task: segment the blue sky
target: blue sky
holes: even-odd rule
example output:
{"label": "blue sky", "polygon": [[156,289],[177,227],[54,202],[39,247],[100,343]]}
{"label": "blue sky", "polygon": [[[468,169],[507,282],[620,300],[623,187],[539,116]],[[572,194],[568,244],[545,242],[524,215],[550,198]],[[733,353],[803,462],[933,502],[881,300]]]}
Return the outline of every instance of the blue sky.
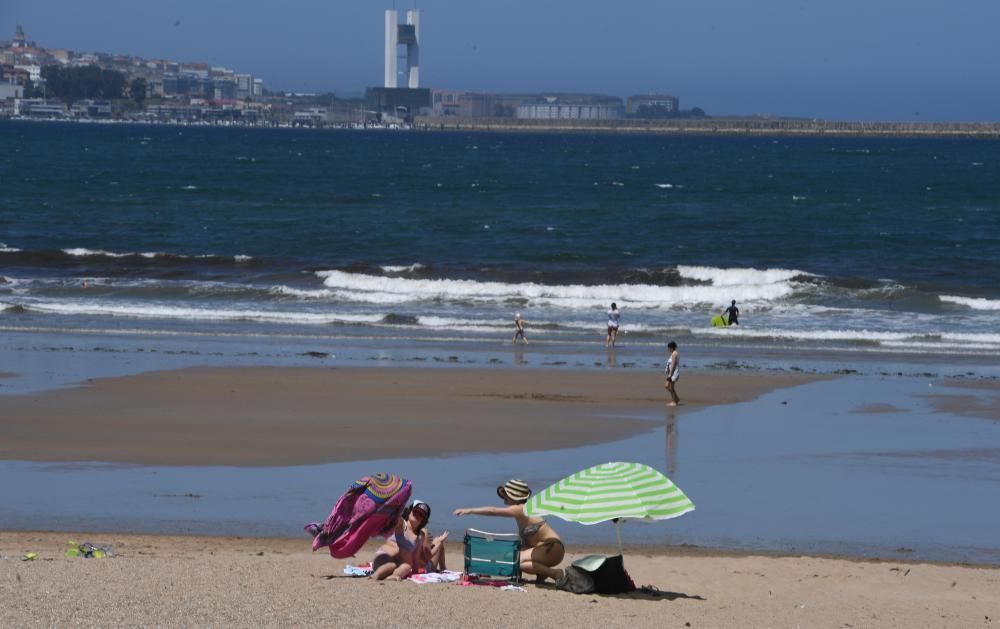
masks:
{"label": "blue sky", "polygon": [[[567,91],[617,94],[664,92],[679,96],[683,109],[699,105],[711,114],[770,114],[842,119],[895,120],[1000,120],[1000,0],[845,0],[823,3],[800,0],[601,1],[513,0],[486,3],[475,0],[426,0],[416,5],[422,12],[421,84],[428,87],[490,91]],[[142,0],[0,0],[0,38],[11,39],[17,22],[41,45],[212,63],[261,76],[269,89],[355,93],[382,81],[383,11],[393,5],[392,0],[284,0],[175,0],[151,3]],[[413,1],[397,1],[398,10],[413,8]]]}

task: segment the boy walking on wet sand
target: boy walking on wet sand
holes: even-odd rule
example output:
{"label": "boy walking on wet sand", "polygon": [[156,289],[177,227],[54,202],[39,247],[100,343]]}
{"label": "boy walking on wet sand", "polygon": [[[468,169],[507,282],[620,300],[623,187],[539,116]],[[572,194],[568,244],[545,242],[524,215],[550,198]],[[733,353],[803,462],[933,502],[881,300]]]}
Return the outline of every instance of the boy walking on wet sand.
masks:
{"label": "boy walking on wet sand", "polygon": [[525,344],[529,344],[524,333],[527,322],[521,318],[521,313],[516,313],[514,318],[515,328],[515,332],[512,341],[515,345],[519,337]]}

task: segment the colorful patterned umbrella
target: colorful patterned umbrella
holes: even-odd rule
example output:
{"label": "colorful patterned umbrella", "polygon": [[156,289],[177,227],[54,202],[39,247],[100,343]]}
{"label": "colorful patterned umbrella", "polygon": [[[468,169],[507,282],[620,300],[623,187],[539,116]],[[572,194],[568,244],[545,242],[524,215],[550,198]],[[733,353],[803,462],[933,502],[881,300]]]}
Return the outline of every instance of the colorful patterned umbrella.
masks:
{"label": "colorful patterned umbrella", "polygon": [[694,505],[680,489],[663,474],[646,465],[636,463],[612,462],[585,469],[561,480],[529,499],[524,508],[525,514],[533,516],[551,515],[568,521],[589,525],[611,520],[615,522],[620,550],[621,540],[618,524],[624,519],[651,521],[675,518],[695,509]]}

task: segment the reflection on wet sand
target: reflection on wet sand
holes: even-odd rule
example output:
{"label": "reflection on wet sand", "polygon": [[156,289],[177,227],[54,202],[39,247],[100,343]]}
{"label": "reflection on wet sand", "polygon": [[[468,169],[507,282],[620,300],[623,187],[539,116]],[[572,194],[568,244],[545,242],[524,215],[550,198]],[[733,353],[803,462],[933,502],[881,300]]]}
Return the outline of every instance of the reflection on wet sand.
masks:
{"label": "reflection on wet sand", "polygon": [[665,432],[666,438],[666,475],[672,479],[676,473],[677,463],[678,432],[677,419],[677,407],[666,407],[666,428]]}
{"label": "reflection on wet sand", "polygon": [[522,349],[515,348],[513,352],[513,361],[515,365],[523,365],[527,364],[525,360],[524,353]]}

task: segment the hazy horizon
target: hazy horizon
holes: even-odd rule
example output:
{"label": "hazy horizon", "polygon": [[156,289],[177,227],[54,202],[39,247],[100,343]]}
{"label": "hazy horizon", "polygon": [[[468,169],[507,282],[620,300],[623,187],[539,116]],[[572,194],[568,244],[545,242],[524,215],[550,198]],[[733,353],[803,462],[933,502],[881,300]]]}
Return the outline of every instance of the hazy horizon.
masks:
{"label": "hazy horizon", "polygon": [[[876,6],[856,0],[818,6],[784,0],[755,5],[735,0],[716,0],[693,5],[624,0],[612,12],[593,0],[551,0],[544,5],[514,0],[502,6],[429,0],[416,4],[422,12],[421,84],[428,88],[499,92],[584,92],[613,94],[668,93],[680,98],[682,108],[701,107],[712,115],[765,114],[836,119],[930,121],[1000,121],[1000,44],[992,31],[1000,19],[1000,4],[986,0],[929,0],[918,6],[901,0],[884,0]],[[222,65],[263,78],[268,90],[354,94],[382,82],[384,10],[394,2],[296,0],[275,11],[269,3],[224,0],[208,5],[187,0],[149,6],[117,0],[9,0],[0,5],[0,39],[12,39],[16,24],[22,24],[28,37],[42,46]],[[413,2],[396,2],[398,10],[413,9]]]}

